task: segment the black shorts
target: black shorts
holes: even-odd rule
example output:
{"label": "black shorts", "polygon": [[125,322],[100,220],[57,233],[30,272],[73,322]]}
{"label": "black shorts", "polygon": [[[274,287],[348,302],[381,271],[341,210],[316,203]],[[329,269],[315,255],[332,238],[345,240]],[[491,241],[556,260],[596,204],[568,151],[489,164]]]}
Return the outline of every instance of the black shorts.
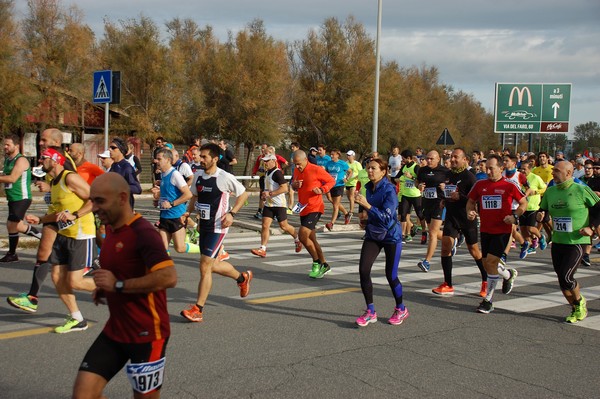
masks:
{"label": "black shorts", "polygon": [[442,200],[429,200],[425,199],[422,201],[423,207],[423,217],[427,223],[430,223],[432,219],[438,220],[442,220],[442,216],[444,209],[442,205]]}
{"label": "black shorts", "polygon": [[589,208],[589,222],[591,227],[595,227],[600,226],[600,209],[594,206],[595,207]]}
{"label": "black shorts", "polygon": [[344,186],[335,186],[337,187],[333,187],[329,192],[332,198],[335,197],[341,197],[343,194],[344,190]]}
{"label": "black shorts", "polygon": [[[129,360],[134,364],[145,363],[159,360],[165,357],[168,338],[163,339],[147,343],[121,343],[111,339],[101,332],[86,354],[78,370],[94,373],[101,376],[109,381],[122,369]],[[155,390],[161,389],[159,385]]]}
{"label": "black shorts", "polygon": [[584,251],[581,244],[564,244],[552,243],[551,252],[553,266],[558,279],[561,290],[568,291],[575,289],[577,282],[574,276],[580,262],[585,252]]}
{"label": "black shorts", "polygon": [[26,213],[32,202],[32,199],[23,199],[25,200],[13,201],[8,201],[8,216],[7,220],[13,222],[18,222],[24,219]]}
{"label": "black shorts", "polygon": [[402,196],[401,199],[399,208],[399,214],[401,217],[401,221],[403,222],[407,221],[406,217],[410,214],[411,208],[414,208],[416,214],[419,219],[421,219],[423,215],[422,200],[421,196],[416,197],[412,197]]}
{"label": "black shorts", "polygon": [[477,220],[472,221],[467,219],[466,215],[454,215],[448,212],[447,211],[443,231],[443,236],[448,236],[453,238],[457,238],[461,232],[464,235],[465,241],[469,246],[477,243],[478,239]]}
{"label": "black shorts", "polygon": [[484,259],[489,253],[494,256],[499,257],[504,253],[507,245],[511,237],[511,233],[501,234],[495,234],[485,233],[481,232],[481,245],[482,255]]}
{"label": "black shorts", "polygon": [[287,208],[285,207],[265,207],[263,208],[263,212],[262,214],[263,218],[268,218],[275,219],[279,222],[283,222],[283,221],[287,220]]}
{"label": "black shorts", "polygon": [[183,222],[182,224],[181,218],[176,218],[170,219],[164,218],[160,218],[158,228],[165,231],[170,234],[172,234],[178,231],[184,227]]}
{"label": "black shorts", "polygon": [[355,191],[356,187],[357,186],[345,186],[345,189],[346,191],[350,191],[354,189]]}
{"label": "black shorts", "polygon": [[93,261],[96,257],[97,251],[97,247],[95,243],[95,238],[81,239],[77,239],[66,237],[60,234],[58,234],[54,242],[49,260],[52,265],[66,265],[69,272],[71,272],[80,270],[86,267],[91,267]]}
{"label": "black shorts", "polygon": [[519,226],[524,227],[536,227],[538,222],[537,223],[536,217],[537,211],[525,211],[519,218]]}
{"label": "black shorts", "polygon": [[308,228],[313,231],[316,227],[316,225],[319,220],[321,216],[321,213],[317,212],[313,212],[308,214],[304,216],[300,216],[301,227],[302,226]]}

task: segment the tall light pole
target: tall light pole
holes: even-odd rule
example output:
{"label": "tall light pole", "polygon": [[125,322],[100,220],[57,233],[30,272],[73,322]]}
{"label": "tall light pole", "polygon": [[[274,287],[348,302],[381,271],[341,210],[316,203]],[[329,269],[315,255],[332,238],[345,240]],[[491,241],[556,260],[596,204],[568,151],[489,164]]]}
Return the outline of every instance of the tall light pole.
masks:
{"label": "tall light pole", "polygon": [[377,151],[378,131],[378,117],[379,95],[380,62],[380,42],[381,30],[382,8],[382,0],[378,0],[377,32],[376,41],[376,62],[375,81],[374,104],[373,120],[372,139],[372,150],[373,152]]}

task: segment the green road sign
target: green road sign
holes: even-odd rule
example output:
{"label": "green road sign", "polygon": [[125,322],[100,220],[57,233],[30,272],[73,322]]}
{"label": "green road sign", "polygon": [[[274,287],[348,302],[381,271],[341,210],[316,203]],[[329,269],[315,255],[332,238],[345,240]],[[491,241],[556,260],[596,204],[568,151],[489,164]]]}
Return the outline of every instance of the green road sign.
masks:
{"label": "green road sign", "polygon": [[570,102],[571,84],[540,84],[518,83],[496,83],[495,110],[495,133],[565,133],[569,131]]}

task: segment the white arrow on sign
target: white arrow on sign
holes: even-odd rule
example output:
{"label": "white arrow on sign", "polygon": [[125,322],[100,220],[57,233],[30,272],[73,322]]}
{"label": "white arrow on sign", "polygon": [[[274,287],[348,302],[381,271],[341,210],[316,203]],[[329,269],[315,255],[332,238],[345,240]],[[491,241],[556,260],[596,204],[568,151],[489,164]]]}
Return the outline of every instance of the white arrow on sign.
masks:
{"label": "white arrow on sign", "polygon": [[557,119],[558,111],[558,110],[560,107],[560,106],[556,101],[552,106],[552,107],[554,111],[554,119]]}

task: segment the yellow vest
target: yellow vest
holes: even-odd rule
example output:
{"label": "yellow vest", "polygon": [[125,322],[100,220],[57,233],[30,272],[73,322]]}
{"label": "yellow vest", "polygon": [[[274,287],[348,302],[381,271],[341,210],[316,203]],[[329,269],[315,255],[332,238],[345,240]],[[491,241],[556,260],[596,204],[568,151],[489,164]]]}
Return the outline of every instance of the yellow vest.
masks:
{"label": "yellow vest", "polygon": [[[71,213],[79,210],[86,202],[80,198],[67,187],[66,182],[67,175],[74,172],[65,170],[60,177],[59,181],[51,186],[51,208],[55,214],[62,211],[67,210]],[[92,212],[77,219],[71,225],[66,226],[60,221],[58,234],[75,239],[87,239],[95,237],[95,227],[94,218]]]}

